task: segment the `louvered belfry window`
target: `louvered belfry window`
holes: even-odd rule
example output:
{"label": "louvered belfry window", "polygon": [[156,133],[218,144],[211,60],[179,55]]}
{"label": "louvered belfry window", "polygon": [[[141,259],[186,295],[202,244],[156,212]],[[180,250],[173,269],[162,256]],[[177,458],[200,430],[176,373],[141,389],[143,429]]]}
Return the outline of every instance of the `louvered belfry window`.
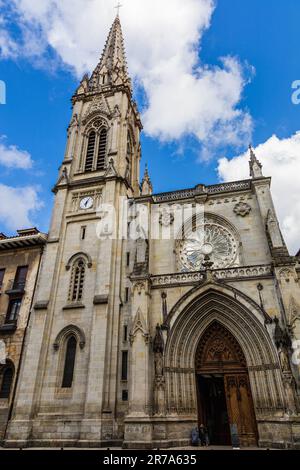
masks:
{"label": "louvered belfry window", "polygon": [[78,302],[82,300],[84,283],[85,273],[85,264],[84,260],[80,258],[81,259],[77,260],[73,266],[70,290],[69,300],[73,301],[74,302]]}
{"label": "louvered belfry window", "polygon": [[105,169],[106,156],[107,138],[107,131],[106,129],[102,129],[100,133],[99,142],[98,152],[97,165],[97,170],[101,170],[100,171]]}
{"label": "louvered belfry window", "polygon": [[95,148],[96,139],[96,135],[95,131],[92,131],[89,133],[87,151],[86,156],[85,167],[85,171],[92,171],[93,169],[94,154]]}
{"label": "louvered belfry window", "polygon": [[71,336],[68,340],[67,342],[65,358],[64,371],[63,373],[62,388],[71,388],[72,386],[74,374],[75,360],[76,354],[77,342],[74,336]]}

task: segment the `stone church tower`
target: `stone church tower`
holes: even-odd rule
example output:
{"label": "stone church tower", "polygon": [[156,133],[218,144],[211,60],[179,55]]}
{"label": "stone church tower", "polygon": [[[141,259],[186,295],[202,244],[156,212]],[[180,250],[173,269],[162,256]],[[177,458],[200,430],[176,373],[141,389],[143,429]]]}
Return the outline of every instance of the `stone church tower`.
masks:
{"label": "stone church tower", "polygon": [[6,437],[6,445],[108,446],[117,445],[146,448],[188,444],[192,428],[202,421],[207,425],[212,443],[229,445],[232,433],[237,432],[242,445],[255,445],[281,447],[300,447],[299,384],[299,350],[294,340],[300,340],[300,266],[296,259],[289,254],[282,236],[271,197],[269,178],[263,176],[261,165],[250,148],[250,180],[207,186],[200,184],[195,188],[154,195],[147,168],[140,187],[140,132],[142,127],[127,71],[120,19],[117,15],[110,32],[101,59],[91,76],[84,76],[73,98],[73,111],[68,133],[66,152],[54,190],[55,201],[47,245],[42,263],[12,417]]}

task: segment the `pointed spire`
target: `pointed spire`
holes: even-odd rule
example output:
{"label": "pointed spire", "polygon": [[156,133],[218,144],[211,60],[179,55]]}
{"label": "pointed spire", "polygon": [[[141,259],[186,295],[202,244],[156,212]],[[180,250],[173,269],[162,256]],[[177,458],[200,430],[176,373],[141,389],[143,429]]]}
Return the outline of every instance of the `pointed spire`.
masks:
{"label": "pointed spire", "polygon": [[144,176],[141,185],[142,195],[151,195],[153,191],[153,187],[151,181],[148,171],[148,167],[146,163],[145,168]]}
{"label": "pointed spire", "polygon": [[109,33],[101,58],[90,79],[90,88],[92,91],[100,89],[103,87],[116,86],[121,86],[119,85],[127,86],[131,90],[131,81],[128,74],[124,42],[120,19],[118,13],[109,32]]}
{"label": "pointed spire", "polygon": [[262,171],[262,165],[255,155],[254,150],[251,144],[249,145],[250,155],[250,159],[249,163],[250,169],[250,176],[253,178],[257,178],[263,176]]}

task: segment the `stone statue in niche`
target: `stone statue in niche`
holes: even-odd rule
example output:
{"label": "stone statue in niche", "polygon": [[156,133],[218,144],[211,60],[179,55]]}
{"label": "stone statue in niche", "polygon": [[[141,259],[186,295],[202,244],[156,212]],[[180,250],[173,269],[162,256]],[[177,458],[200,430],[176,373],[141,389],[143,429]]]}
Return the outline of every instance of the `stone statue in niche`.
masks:
{"label": "stone statue in niche", "polygon": [[161,293],[162,305],[162,313],[163,319],[164,325],[167,319],[168,314],[167,307],[167,294],[164,292]]}
{"label": "stone statue in niche", "polygon": [[164,345],[164,341],[163,336],[160,325],[156,325],[156,334],[153,341],[154,362],[155,368],[155,376],[160,378],[163,374],[163,361]]}
{"label": "stone statue in niche", "polygon": [[290,370],[288,354],[285,347],[282,345],[281,345],[278,350],[279,360],[280,358],[280,364],[283,372],[286,372]]}
{"label": "stone statue in niche", "polygon": [[156,327],[156,333],[153,341],[154,363],[155,378],[154,383],[154,414],[162,416],[165,412],[165,383],[163,363],[164,347],[164,340],[161,327],[159,324]]}

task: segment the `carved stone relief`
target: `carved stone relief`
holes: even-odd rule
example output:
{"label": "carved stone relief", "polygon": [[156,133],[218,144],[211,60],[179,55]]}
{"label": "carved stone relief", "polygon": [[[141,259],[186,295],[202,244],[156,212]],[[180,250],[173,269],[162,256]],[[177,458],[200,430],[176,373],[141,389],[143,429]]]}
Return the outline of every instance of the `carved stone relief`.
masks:
{"label": "carved stone relief", "polygon": [[243,217],[248,216],[251,211],[251,206],[248,204],[243,202],[239,202],[241,203],[236,204],[234,208],[234,211],[236,215]]}

